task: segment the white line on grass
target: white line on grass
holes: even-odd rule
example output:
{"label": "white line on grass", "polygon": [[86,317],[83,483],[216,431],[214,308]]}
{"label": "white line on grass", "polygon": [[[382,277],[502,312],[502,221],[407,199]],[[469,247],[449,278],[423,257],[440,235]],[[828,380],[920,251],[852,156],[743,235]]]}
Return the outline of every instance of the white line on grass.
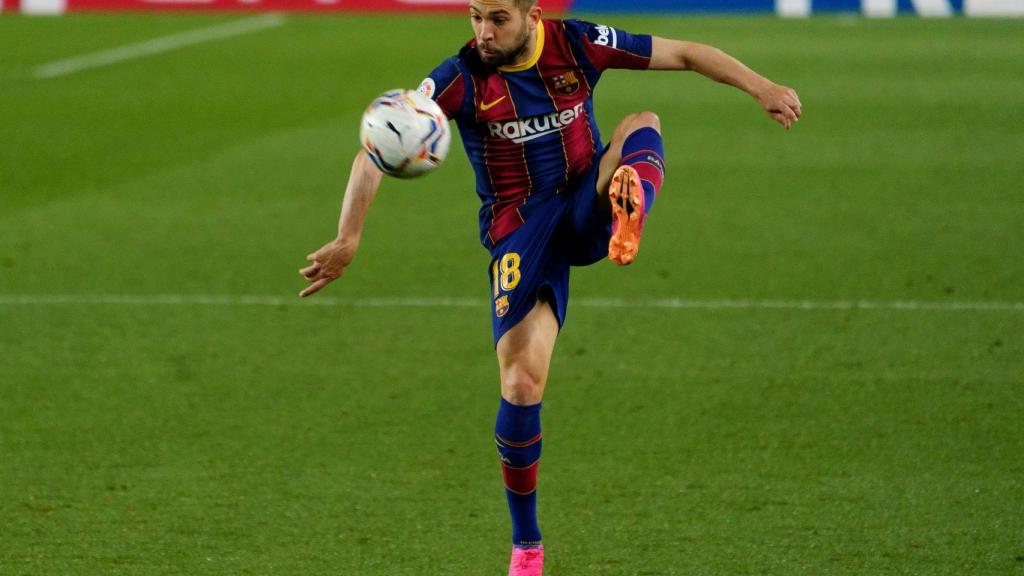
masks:
{"label": "white line on grass", "polygon": [[[344,306],[362,308],[382,307],[387,308],[425,307],[440,308],[475,308],[489,306],[486,300],[474,298],[415,297],[346,298],[320,296],[304,299],[292,296],[187,294],[102,294],[92,295],[0,294],[0,305],[71,305],[206,306]],[[888,301],[854,300],[813,301],[809,300],[697,299],[656,299],[578,298],[572,301],[575,306],[591,308],[692,309],[714,310],[743,309],[782,310],[856,310],[1024,312],[1024,302],[1000,301]]]}
{"label": "white line on grass", "polygon": [[236,20],[225,24],[168,35],[137,43],[45,64],[36,68],[34,74],[37,79],[46,79],[64,76],[86,70],[174,50],[202,43],[209,42],[281,26],[285,20],[284,16],[277,14],[267,14],[255,17]]}

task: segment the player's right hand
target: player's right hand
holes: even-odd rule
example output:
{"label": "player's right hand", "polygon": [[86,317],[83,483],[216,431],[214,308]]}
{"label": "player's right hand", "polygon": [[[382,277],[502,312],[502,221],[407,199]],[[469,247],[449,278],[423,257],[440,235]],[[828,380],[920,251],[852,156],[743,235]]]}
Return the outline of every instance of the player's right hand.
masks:
{"label": "player's right hand", "polygon": [[299,297],[306,297],[315,293],[332,281],[340,277],[355,255],[355,247],[337,240],[333,240],[325,245],[315,252],[308,255],[306,259],[312,264],[298,271],[311,284],[299,293]]}
{"label": "player's right hand", "polygon": [[755,96],[769,116],[788,130],[794,123],[798,122],[802,112],[802,105],[798,95],[794,89],[773,83],[769,83],[766,87],[758,92]]}

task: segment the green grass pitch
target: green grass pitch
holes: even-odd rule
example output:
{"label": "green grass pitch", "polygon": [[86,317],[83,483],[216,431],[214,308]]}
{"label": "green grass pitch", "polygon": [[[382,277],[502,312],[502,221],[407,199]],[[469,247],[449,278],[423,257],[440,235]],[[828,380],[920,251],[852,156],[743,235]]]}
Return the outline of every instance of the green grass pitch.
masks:
{"label": "green grass pitch", "polygon": [[[499,575],[508,560],[508,522],[491,433],[498,395],[487,308],[486,252],[478,245],[473,181],[458,140],[443,168],[421,181],[386,181],[369,218],[361,251],[347,275],[321,294],[334,303],[295,302],[304,256],[331,238],[364,104],[385,88],[412,86],[470,36],[465,18],[289,16],[281,27],[41,81],[32,72],[48,62],[228,21],[238,16],[75,16],[35,19],[4,14],[0,30],[0,575]],[[600,16],[602,23],[715,44],[801,94],[806,116],[788,133],[770,121],[746,95],[691,74],[608,72],[597,90],[597,111],[606,136],[625,113],[650,108],[662,117],[668,154],[667,180],[636,264],[623,270],[606,263],[575,271],[570,317],[557,348],[544,409],[545,448],[539,496],[551,575],[1024,575],[1024,306],[1024,21],[707,18]],[[601,297],[648,304],[659,299],[911,303],[939,305],[909,309],[611,308],[579,305]],[[470,306],[359,306],[380,297],[467,300]],[[279,296],[284,304],[200,304],[197,297]]]}

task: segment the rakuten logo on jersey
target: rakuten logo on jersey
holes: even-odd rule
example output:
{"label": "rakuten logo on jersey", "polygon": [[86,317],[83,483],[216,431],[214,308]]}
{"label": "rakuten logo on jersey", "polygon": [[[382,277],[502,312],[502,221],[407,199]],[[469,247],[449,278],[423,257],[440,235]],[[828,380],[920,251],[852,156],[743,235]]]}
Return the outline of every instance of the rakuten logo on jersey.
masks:
{"label": "rakuten logo on jersey", "polygon": [[583,103],[579,103],[572,108],[559,111],[544,115],[504,122],[488,122],[490,136],[510,140],[515,143],[523,143],[558,131],[576,121],[583,113]]}

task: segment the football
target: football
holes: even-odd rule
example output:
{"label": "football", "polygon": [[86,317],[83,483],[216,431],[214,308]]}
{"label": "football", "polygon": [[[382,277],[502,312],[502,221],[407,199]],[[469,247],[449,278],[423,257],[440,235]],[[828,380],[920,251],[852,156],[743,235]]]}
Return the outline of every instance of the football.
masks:
{"label": "football", "polygon": [[360,135],[361,144],[377,167],[386,174],[400,178],[411,178],[425,174],[437,168],[444,160],[448,152],[451,136],[447,119],[438,105],[430,98],[414,90],[397,89],[387,91],[372,101],[362,116]]}

